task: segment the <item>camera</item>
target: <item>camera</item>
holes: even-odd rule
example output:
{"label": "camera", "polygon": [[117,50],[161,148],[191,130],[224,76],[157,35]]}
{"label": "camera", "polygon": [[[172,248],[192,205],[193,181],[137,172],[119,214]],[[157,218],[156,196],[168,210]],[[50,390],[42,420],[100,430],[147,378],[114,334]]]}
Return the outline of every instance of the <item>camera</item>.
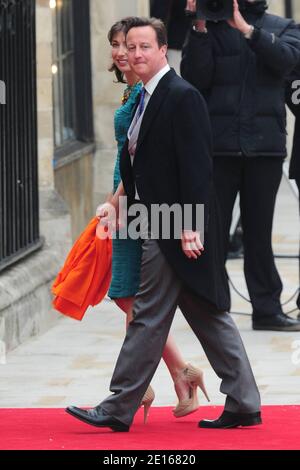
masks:
{"label": "camera", "polygon": [[233,17],[233,0],[197,0],[197,6],[196,17],[197,19],[214,21],[218,21],[230,19]]}

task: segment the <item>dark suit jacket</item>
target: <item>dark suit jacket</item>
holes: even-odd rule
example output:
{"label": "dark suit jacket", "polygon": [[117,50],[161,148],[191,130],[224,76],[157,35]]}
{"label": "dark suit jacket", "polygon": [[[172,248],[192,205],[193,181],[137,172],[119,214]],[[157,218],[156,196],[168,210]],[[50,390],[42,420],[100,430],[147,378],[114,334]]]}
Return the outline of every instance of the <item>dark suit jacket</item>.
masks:
{"label": "dark suit jacket", "polygon": [[158,240],[161,249],[169,263],[182,281],[195,293],[213,304],[220,310],[229,310],[229,296],[225,270],[220,248],[221,240],[221,232],[212,182],[212,148],[210,123],[205,101],[197,90],[171,70],[162,78],[150,100],[145,112],[140,132],[133,167],[131,164],[127,142],[124,146],[120,161],[120,167],[123,184],[129,199],[133,199],[135,194],[135,182],[142,203],[149,207],[152,204],[194,204],[205,204],[206,215],[205,253],[197,260],[189,260],[182,251],[180,240]]}

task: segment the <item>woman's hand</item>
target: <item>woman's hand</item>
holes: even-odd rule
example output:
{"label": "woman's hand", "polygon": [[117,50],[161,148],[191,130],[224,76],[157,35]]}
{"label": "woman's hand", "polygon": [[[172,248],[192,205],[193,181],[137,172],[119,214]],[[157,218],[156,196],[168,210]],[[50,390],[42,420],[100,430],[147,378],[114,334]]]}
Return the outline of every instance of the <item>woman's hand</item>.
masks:
{"label": "woman's hand", "polygon": [[109,202],[104,202],[106,203],[102,204],[97,208],[96,212],[96,216],[97,218],[98,216],[100,225],[101,225],[107,228],[107,231],[111,234],[116,231],[117,227],[117,212],[116,208],[113,204]]}
{"label": "woman's hand", "polygon": [[186,10],[187,10],[194,13],[195,11],[196,13],[196,0],[187,0],[186,5]]}
{"label": "woman's hand", "polygon": [[[194,20],[193,23],[194,24],[197,31],[202,32],[206,32],[206,21],[204,20]],[[196,0],[187,0],[186,6],[186,10],[191,12],[194,13],[196,12]]]}

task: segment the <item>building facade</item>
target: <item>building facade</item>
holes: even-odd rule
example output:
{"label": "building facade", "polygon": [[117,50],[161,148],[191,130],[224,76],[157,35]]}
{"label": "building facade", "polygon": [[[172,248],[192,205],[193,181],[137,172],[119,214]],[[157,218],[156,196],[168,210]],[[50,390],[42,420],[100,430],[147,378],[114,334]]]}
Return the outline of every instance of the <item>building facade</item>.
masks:
{"label": "building facade", "polygon": [[93,215],[96,204],[101,202],[111,190],[111,174],[115,152],[113,132],[113,114],[120,101],[122,88],[113,83],[113,75],[108,73],[109,62],[109,47],[106,35],[111,24],[121,17],[131,15],[148,15],[148,0],[43,0],[0,0],[0,74],[1,90],[0,127],[1,131],[0,158],[0,348],[10,350],[29,338],[49,328],[60,317],[51,308],[51,284],[62,265],[70,245]]}

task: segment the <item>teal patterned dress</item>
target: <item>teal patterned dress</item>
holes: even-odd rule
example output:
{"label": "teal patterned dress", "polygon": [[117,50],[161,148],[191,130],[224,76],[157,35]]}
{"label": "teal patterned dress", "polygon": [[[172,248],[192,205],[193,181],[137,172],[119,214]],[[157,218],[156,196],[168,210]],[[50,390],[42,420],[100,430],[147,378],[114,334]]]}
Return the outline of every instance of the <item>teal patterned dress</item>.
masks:
{"label": "teal patterned dress", "polygon": [[[112,275],[112,280],[108,294],[111,299],[135,296],[138,290],[140,281],[140,269],[142,248],[140,240],[124,239],[115,238],[113,242]],[[137,98],[142,88],[142,84],[136,84],[131,88],[131,92],[127,102],[118,109],[115,114],[115,135],[118,145],[118,152],[115,165],[114,174],[114,192],[116,191],[121,180],[119,165],[121,152],[127,138],[127,133],[133,117],[133,113]],[[130,91],[130,87],[126,88]]]}

